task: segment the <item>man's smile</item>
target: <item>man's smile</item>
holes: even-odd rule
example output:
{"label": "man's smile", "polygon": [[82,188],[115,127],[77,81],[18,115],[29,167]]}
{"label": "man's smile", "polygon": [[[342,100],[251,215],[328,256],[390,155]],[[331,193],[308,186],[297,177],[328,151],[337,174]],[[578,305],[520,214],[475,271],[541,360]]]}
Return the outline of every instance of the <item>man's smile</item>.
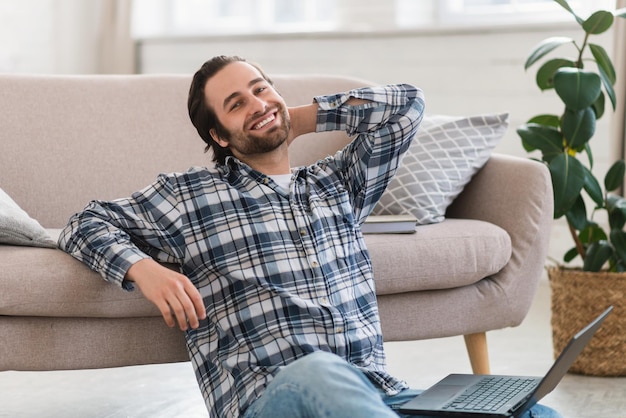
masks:
{"label": "man's smile", "polygon": [[251,129],[252,130],[258,130],[264,127],[272,122],[276,119],[276,112],[273,112],[259,122],[253,125]]}

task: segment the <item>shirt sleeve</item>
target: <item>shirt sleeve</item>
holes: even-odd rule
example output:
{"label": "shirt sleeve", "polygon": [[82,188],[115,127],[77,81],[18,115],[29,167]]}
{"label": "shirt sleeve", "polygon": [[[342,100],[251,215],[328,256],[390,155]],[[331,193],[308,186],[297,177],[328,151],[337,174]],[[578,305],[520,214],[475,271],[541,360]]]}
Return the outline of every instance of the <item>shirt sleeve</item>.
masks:
{"label": "shirt sleeve", "polygon": [[94,270],[100,273],[105,280],[115,283],[127,290],[133,290],[133,284],[124,280],[127,270],[135,263],[146,258],[153,258],[161,262],[180,264],[184,254],[184,238],[181,232],[181,219],[178,209],[178,201],[176,189],[170,176],[161,175],[156,182],[127,198],[110,201],[93,201],[82,211],[72,216],[59,237],[59,247]]}
{"label": "shirt sleeve", "polygon": [[[355,139],[332,158],[351,196],[356,219],[359,224],[369,215],[397,170],[403,155],[407,150],[417,131],[422,119],[424,110],[424,97],[421,90],[413,86],[404,84],[362,88],[330,96],[321,96],[314,98],[319,106],[317,117],[316,131],[343,130]],[[368,103],[353,106],[346,103],[352,98],[363,99]]]}

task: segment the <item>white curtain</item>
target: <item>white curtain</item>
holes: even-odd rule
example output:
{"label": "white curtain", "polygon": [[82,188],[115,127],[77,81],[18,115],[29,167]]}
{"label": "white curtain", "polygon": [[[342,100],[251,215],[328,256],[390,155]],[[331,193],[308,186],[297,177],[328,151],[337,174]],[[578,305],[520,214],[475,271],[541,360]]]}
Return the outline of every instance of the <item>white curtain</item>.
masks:
{"label": "white curtain", "polygon": [[[612,142],[614,151],[613,155],[624,158],[626,158],[626,46],[625,42],[626,38],[626,18],[617,18],[614,27],[614,42],[613,61],[615,66],[617,78],[615,88],[617,100],[616,110],[613,116],[612,123],[612,134],[613,140]],[[616,4],[617,8],[622,8],[626,7],[626,0],[617,0]],[[621,192],[624,193],[624,187]]]}
{"label": "white curtain", "polygon": [[101,0],[100,9],[98,43],[97,72],[103,74],[126,74],[135,73],[135,48],[133,40],[131,36],[131,0]]}

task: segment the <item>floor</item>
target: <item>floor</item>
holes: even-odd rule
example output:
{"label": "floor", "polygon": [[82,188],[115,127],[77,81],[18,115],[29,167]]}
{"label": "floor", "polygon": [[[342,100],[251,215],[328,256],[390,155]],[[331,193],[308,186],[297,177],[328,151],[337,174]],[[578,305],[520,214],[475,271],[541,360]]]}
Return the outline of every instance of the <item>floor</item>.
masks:
{"label": "floor", "polygon": [[[189,363],[179,363],[97,370],[42,372],[0,372],[0,417],[22,418],[39,417],[87,418],[111,418],[134,417],[141,418],[208,417]],[[521,327],[488,333],[492,373],[506,374],[543,375],[552,364],[552,351],[550,339],[549,286],[542,282],[535,303]],[[386,345],[390,371],[406,380],[415,388],[425,388],[451,372],[471,372],[461,337],[416,342],[390,343]],[[567,418],[626,418],[626,378],[602,378],[567,375],[555,391],[543,399],[542,403],[557,409]]]}

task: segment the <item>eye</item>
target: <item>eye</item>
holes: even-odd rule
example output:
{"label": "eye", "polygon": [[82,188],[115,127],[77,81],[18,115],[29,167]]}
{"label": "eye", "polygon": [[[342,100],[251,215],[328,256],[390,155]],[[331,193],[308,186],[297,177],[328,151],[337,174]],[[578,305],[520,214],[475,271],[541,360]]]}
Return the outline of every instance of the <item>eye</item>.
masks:
{"label": "eye", "polygon": [[265,86],[261,86],[256,89],[256,94],[259,94],[266,90],[268,88]]}
{"label": "eye", "polygon": [[241,102],[239,101],[232,103],[230,110],[232,111],[235,110],[241,106]]}

